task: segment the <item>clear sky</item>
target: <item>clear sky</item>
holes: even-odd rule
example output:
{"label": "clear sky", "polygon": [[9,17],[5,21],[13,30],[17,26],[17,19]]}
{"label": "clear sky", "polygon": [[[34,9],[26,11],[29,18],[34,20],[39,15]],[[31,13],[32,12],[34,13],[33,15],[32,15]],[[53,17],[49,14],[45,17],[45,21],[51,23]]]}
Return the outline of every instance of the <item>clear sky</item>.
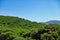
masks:
{"label": "clear sky", "polygon": [[14,16],[16,16],[30,20],[39,22],[43,22],[51,20],[60,20],[60,0],[0,0],[0,15]]}

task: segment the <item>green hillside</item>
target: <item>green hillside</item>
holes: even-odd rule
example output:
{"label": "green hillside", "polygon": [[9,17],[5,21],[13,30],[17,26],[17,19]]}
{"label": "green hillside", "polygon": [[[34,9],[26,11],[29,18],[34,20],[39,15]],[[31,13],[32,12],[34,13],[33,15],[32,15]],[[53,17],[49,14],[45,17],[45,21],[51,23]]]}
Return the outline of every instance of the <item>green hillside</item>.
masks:
{"label": "green hillside", "polygon": [[49,25],[46,24],[34,22],[27,20],[23,18],[16,17],[10,16],[0,16],[0,40],[60,40],[60,25],[56,24],[47,24]]}

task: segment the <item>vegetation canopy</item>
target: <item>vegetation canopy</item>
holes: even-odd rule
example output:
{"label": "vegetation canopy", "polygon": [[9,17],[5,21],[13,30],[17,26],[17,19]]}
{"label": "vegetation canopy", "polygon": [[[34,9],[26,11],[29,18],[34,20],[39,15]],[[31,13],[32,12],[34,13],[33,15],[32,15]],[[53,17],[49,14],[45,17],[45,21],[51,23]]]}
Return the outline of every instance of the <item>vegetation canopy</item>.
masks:
{"label": "vegetation canopy", "polygon": [[39,23],[30,21],[22,18],[10,16],[0,16],[0,40],[60,40],[60,25],[58,24],[48,24],[48,25],[43,23]]}

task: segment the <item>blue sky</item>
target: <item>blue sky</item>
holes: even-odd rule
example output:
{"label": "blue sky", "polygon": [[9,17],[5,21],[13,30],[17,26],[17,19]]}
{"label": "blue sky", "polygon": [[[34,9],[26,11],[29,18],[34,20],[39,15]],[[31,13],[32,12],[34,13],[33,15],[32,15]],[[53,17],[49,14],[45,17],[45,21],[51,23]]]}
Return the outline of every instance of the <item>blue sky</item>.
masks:
{"label": "blue sky", "polygon": [[14,16],[16,16],[27,19],[32,21],[43,22],[51,20],[60,20],[60,0],[0,0],[0,15]]}

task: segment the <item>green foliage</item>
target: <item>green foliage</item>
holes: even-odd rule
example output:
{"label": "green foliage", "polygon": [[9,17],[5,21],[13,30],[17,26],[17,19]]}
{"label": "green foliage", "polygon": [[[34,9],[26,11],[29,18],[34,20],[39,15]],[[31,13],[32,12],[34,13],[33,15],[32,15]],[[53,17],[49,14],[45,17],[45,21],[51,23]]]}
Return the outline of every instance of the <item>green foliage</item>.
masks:
{"label": "green foliage", "polygon": [[9,16],[0,16],[0,40],[60,40],[60,25],[56,24],[49,24],[47,25],[42,23],[32,22],[28,20],[21,18]]}

